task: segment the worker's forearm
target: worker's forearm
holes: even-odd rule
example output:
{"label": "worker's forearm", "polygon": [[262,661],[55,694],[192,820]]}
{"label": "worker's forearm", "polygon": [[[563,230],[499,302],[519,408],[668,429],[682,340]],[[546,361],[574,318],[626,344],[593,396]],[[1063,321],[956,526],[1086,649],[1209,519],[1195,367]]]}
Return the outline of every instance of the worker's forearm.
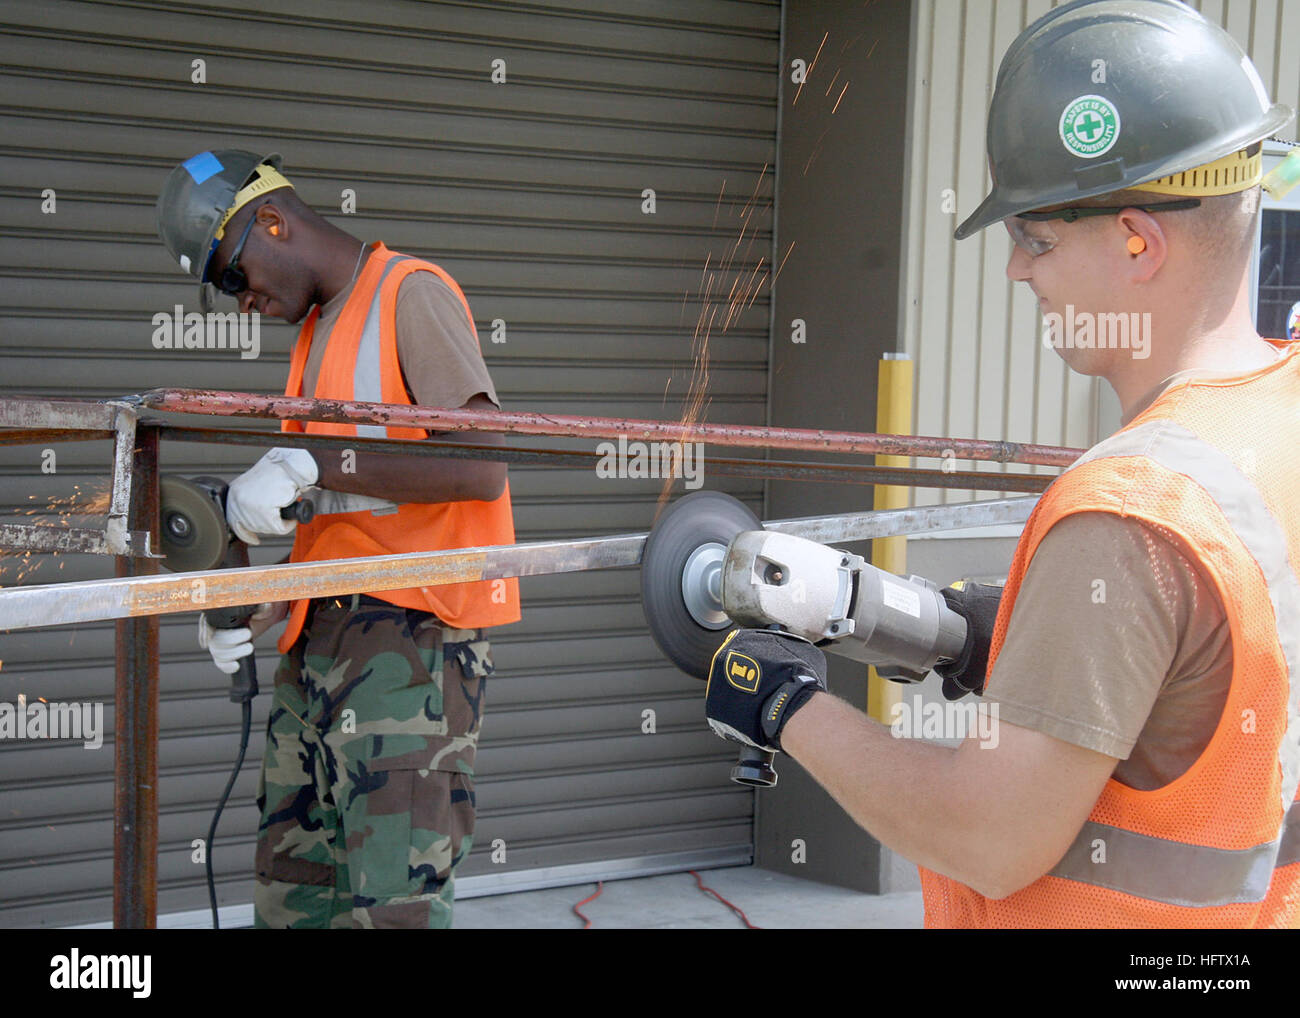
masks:
{"label": "worker's forearm", "polygon": [[[420,455],[401,456],[357,451],[349,456],[321,452],[316,454],[320,474],[318,484],[328,490],[369,495],[403,503],[431,503],[474,500],[489,501],[501,496],[506,480],[507,464],[475,459],[446,459]],[[500,444],[501,436],[487,434],[465,440],[488,446]]]}
{"label": "worker's forearm", "polygon": [[967,883],[984,894],[996,889],[991,876],[998,865],[986,825],[981,824],[977,803],[964,800],[956,750],[920,740],[897,738],[888,729],[833,695],[819,694],[792,717],[782,732],[782,746],[822,785],[852,818],[886,846],[913,861]]}

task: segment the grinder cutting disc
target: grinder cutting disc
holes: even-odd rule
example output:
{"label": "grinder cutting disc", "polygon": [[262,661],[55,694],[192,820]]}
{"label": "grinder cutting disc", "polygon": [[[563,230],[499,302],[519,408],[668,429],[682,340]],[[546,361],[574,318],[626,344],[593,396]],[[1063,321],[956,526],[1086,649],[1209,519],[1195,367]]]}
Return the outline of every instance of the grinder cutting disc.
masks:
{"label": "grinder cutting disc", "polygon": [[686,673],[707,680],[712,657],[733,625],[721,608],[722,567],[728,543],[740,532],[763,529],[760,521],[741,501],[720,492],[701,491],[687,495],[668,508],[649,534],[642,557],[641,586],[643,609],[651,633],[664,655]]}
{"label": "grinder cutting disc", "polygon": [[160,479],[160,545],[165,557],[163,565],[174,573],[216,569],[224,560],[229,540],[229,530],[220,506],[215,502],[210,491],[186,478],[174,476],[165,476]]}

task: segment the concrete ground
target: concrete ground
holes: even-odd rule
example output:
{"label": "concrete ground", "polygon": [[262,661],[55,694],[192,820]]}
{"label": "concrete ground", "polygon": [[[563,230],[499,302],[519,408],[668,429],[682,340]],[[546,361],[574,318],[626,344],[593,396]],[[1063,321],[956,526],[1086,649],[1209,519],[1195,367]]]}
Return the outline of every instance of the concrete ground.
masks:
{"label": "concrete ground", "polygon": [[[746,866],[698,871],[705,885],[743,910],[752,924],[764,928],[920,928],[922,924],[921,893],[914,890],[882,895],[865,894]],[[581,907],[595,929],[622,929],[745,928],[741,919],[730,908],[700,890],[689,872],[605,882],[601,895]],[[573,906],[596,891],[595,883],[458,900],[455,907],[455,926],[459,929],[583,929],[583,921],[572,912]]]}

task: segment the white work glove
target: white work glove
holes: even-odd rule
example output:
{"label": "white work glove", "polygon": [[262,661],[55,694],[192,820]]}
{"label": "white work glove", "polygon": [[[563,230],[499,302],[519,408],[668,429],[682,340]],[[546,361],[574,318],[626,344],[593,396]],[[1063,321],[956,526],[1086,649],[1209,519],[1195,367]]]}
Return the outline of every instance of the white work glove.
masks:
{"label": "white work glove", "polygon": [[[231,629],[214,629],[208,622],[204,613],[199,615],[199,646],[209,651],[217,668],[228,675],[238,670],[240,659],[253,653],[252,631],[249,626]],[[270,620],[259,627],[259,634],[283,619],[287,613],[288,602],[268,602],[260,605],[250,618],[250,623],[256,620]]]}
{"label": "white work glove", "polygon": [[292,533],[297,525],[296,519],[281,520],[280,510],[296,501],[303,490],[316,484],[319,474],[318,467],[310,452],[304,449],[276,447],[265,454],[253,467],[233,480],[229,486],[226,503],[226,517],[231,529],[239,539],[250,545],[260,544],[258,534],[284,536]]}
{"label": "white work glove", "polygon": [[231,674],[237,671],[240,659],[252,653],[251,631],[247,626],[233,629],[215,629],[208,624],[205,615],[199,614],[199,645],[209,651],[217,668],[224,673]]}

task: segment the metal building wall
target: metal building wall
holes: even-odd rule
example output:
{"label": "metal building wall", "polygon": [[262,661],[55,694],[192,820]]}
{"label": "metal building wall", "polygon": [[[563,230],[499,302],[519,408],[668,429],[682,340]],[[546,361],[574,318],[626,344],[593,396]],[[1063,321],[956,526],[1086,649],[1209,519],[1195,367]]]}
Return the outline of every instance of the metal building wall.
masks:
{"label": "metal building wall", "polygon": [[[903,322],[899,345],[915,362],[915,433],[1088,447],[1118,425],[1119,410],[1106,383],[1069,372],[1060,357],[1039,342],[1041,325],[1037,304],[1027,287],[1010,283],[1004,272],[1012,245],[1004,230],[991,228],[958,244],[951,236],[958,223],[973,211],[991,187],[985,159],[986,114],[1000,60],[1008,45],[1026,25],[1056,5],[1048,0],[936,0],[915,6],[909,167],[911,184],[902,294]],[[1224,26],[1250,56],[1275,100],[1300,108],[1300,66],[1286,45],[1300,38],[1300,4],[1290,0],[1201,0],[1191,5]],[[978,493],[917,491],[917,504],[967,500]],[[1055,468],[1010,468],[1055,474]],[[999,470],[995,464],[971,464],[969,468]]]}
{"label": "metal building wall", "polygon": [[[304,199],[354,235],[439,262],[461,282],[475,311],[487,364],[506,408],[672,419],[680,413],[692,369],[695,324],[709,320],[708,421],[764,423],[768,340],[765,290],[723,328],[732,283],[751,274],[760,288],[769,260],[780,7],[776,0],[567,0],[489,4],[362,0],[227,0],[223,4],[9,0],[0,18],[0,393],[103,398],[170,384],[268,392],[283,387],[292,327],[262,322],[262,356],[152,349],[152,315],[193,301],[193,288],[154,236],[153,202],[174,162],[207,147],[277,150]],[[698,684],[663,663],[642,624],[635,569],[525,580],[523,622],[493,634],[499,675],[490,682],[478,780],[479,826],[463,889],[505,886],[525,871],[590,863],[622,869],[748,860],[751,851],[752,793],[726,780],[734,755],[703,728]],[[0,635],[0,698],[103,701],[111,737],[100,752],[60,743],[0,741],[0,925],[68,924],[108,918],[112,877],[112,625]],[[200,908],[207,899],[192,854],[235,755],[237,714],[185,615],[162,619],[159,912]],[[511,469],[520,541],[634,531],[650,525],[662,485],[555,468]],[[58,445],[54,472],[42,472],[41,449],[0,449],[0,511],[26,511],[106,484],[108,444]],[[216,855],[222,903],[251,901],[254,788],[268,697],[259,697],[251,756],[224,817]],[[164,449],[165,471],[233,475],[257,458],[257,450],[173,445]],[[80,555],[35,563],[4,560],[0,583],[41,582],[109,575],[112,563]],[[762,482],[709,479],[705,481],[760,506]],[[339,212],[343,189],[355,190],[356,214]],[[275,665],[273,650],[259,654],[265,686]],[[41,211],[44,189],[55,191],[55,212]],[[283,546],[259,550],[257,561],[281,557]],[[646,188],[655,190],[655,213],[643,212]],[[644,733],[646,709],[655,711],[655,734]],[[207,81],[191,80],[201,58]],[[490,80],[499,59],[507,80]],[[499,839],[506,861],[488,855]]]}

